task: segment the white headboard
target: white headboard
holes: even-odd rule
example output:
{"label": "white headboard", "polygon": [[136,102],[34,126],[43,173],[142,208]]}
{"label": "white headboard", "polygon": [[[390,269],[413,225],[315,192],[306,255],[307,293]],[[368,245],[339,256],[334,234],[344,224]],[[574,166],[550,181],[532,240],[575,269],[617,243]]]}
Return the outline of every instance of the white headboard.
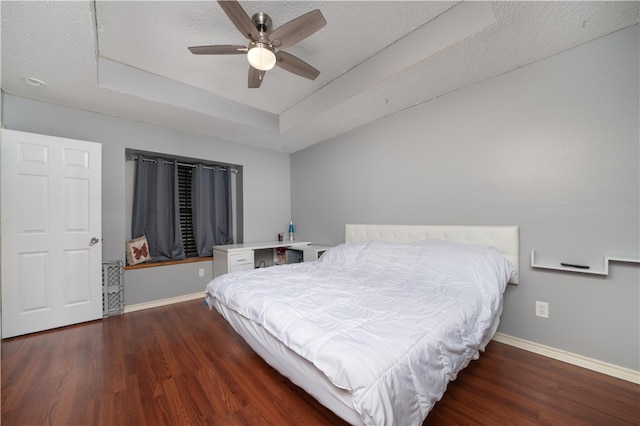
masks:
{"label": "white headboard", "polygon": [[515,226],[473,226],[451,225],[438,226],[434,225],[382,225],[360,224],[345,224],[345,242],[362,242],[374,240],[379,240],[391,242],[410,242],[428,239],[443,239],[463,243],[486,245],[496,247],[512,264],[517,274],[509,282],[518,285],[519,271],[519,228]]}

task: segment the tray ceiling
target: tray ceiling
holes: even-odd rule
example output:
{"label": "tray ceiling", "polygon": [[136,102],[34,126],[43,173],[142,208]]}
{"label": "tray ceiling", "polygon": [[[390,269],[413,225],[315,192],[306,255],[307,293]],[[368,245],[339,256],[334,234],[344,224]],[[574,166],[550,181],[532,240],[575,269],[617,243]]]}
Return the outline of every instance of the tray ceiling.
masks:
{"label": "tray ceiling", "polygon": [[[1,83],[4,93],[188,131],[273,150],[293,152],[370,122],[541,59],[639,22],[639,2],[515,2],[345,1],[239,2],[249,15],[262,10],[271,16],[274,28],[313,9],[320,9],[328,23],[324,28],[287,50],[317,68],[322,74],[313,82],[277,68],[268,71],[260,89],[247,89],[248,64],[245,55],[212,56],[192,55],[186,47],[213,44],[245,44],[245,40],[215,1],[78,1],[72,2],[4,1],[1,5],[2,68]],[[24,81],[30,77],[46,82],[46,87],[35,87]]]}

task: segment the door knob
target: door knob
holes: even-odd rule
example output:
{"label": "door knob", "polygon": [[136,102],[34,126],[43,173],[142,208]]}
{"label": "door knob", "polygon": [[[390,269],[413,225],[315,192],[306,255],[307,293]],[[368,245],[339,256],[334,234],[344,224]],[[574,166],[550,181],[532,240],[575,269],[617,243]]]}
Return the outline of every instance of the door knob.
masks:
{"label": "door knob", "polygon": [[95,237],[92,237],[90,241],[90,245],[94,245],[98,243],[99,242],[99,238]]}

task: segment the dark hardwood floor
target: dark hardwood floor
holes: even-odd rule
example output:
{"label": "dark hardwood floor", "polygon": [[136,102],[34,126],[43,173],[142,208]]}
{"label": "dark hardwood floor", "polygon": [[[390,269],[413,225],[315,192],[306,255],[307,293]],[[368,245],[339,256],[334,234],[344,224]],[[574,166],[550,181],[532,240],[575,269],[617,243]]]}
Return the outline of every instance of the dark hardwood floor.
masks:
{"label": "dark hardwood floor", "polygon": [[[342,421],[262,361],[215,311],[211,311],[198,300],[127,314],[81,325],[4,340],[1,349],[1,403],[2,425],[187,425],[196,424],[235,425],[342,425]],[[424,425],[539,425],[591,425],[640,424],[640,386],[501,344],[493,341],[478,361],[473,361],[449,387],[446,393],[427,418]]]}

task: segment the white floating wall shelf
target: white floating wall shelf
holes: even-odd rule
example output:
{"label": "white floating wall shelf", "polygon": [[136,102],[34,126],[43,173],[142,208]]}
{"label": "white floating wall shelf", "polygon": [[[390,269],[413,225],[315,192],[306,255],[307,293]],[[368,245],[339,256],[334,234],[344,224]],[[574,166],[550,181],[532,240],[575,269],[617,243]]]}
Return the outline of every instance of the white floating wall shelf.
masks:
{"label": "white floating wall shelf", "polygon": [[531,250],[531,267],[536,268],[564,271],[581,273],[599,275],[603,275],[605,276],[609,274],[609,262],[617,262],[640,263],[640,258],[613,256],[605,256],[602,269],[586,269],[577,267],[563,266],[552,266],[536,264],[535,259],[535,250]]}

